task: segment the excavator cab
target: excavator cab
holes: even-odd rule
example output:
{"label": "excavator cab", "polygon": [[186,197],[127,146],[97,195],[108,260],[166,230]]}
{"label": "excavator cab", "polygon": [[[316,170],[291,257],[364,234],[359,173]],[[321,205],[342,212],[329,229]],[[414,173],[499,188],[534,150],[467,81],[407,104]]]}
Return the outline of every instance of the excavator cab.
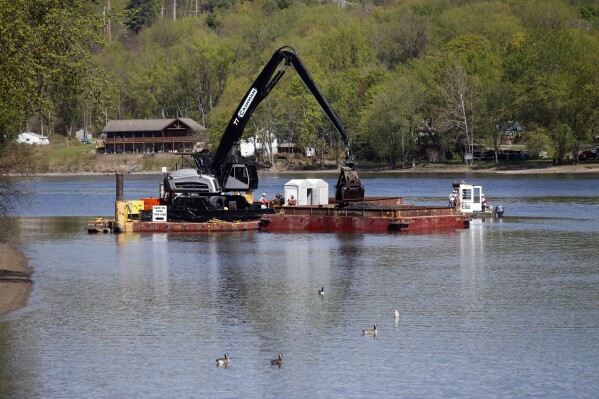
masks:
{"label": "excavator cab", "polygon": [[365,190],[354,168],[347,166],[342,166],[341,169],[339,178],[335,188],[335,196],[337,201],[356,200],[363,200],[364,196]]}
{"label": "excavator cab", "polygon": [[256,190],[258,187],[258,175],[256,165],[252,164],[234,163],[229,163],[225,165],[226,177],[223,188],[225,192],[230,191],[244,191],[244,192]]}

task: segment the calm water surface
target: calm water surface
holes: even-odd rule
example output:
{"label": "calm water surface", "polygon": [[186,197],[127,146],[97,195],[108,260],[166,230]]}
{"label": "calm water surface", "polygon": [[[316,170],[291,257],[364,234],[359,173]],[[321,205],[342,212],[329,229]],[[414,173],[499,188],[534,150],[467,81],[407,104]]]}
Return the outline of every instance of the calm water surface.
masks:
{"label": "calm water surface", "polygon": [[[282,234],[252,232],[216,235],[168,234],[87,235],[84,228],[87,218],[113,214],[114,177],[46,178],[22,185],[32,193],[19,218],[21,230],[17,241],[35,269],[33,294],[27,308],[0,318],[0,398],[245,398],[304,397],[359,398],[370,396],[396,398],[466,397],[477,398],[595,398],[599,396],[599,263],[596,250],[599,239],[599,176],[464,177],[482,186],[491,203],[504,205],[507,217],[499,221],[473,222],[470,229],[406,234]],[[369,195],[402,195],[409,204],[445,204],[453,181],[464,176],[436,177],[410,176],[395,177],[361,174]],[[125,196],[130,199],[157,195],[158,176],[125,177]],[[262,179],[260,189],[272,197],[290,177],[282,175]],[[232,363],[227,369],[215,367],[215,359],[228,352]],[[360,332],[376,323],[380,334],[375,339]],[[269,365],[280,351],[286,361],[281,369]],[[392,315],[395,308],[401,315],[397,324]],[[332,187],[337,176],[326,177]],[[324,285],[325,298],[316,293]]]}

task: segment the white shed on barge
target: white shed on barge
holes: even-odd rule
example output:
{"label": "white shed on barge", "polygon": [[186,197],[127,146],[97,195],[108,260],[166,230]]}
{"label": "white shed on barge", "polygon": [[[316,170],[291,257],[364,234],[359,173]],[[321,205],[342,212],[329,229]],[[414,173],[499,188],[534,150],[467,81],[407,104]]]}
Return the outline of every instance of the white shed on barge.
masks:
{"label": "white shed on barge", "polygon": [[292,179],[285,184],[285,191],[284,196],[286,205],[288,202],[290,197],[293,195],[296,200],[296,205],[324,205],[328,204],[329,194],[329,190],[328,183],[321,179]]}

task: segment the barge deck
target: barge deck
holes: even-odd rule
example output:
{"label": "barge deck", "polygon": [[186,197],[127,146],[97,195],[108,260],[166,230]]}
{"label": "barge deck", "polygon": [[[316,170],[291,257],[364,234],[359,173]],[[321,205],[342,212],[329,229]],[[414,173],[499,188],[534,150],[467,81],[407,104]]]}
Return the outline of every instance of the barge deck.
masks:
{"label": "barge deck", "polygon": [[309,206],[283,207],[275,207],[275,213],[262,216],[260,230],[265,231],[296,231],[300,230],[313,231],[352,231],[375,232],[447,229],[461,229],[469,227],[470,217],[464,214],[455,212],[454,208],[426,206],[401,205],[393,208],[371,209],[365,208],[357,209],[320,208]]}

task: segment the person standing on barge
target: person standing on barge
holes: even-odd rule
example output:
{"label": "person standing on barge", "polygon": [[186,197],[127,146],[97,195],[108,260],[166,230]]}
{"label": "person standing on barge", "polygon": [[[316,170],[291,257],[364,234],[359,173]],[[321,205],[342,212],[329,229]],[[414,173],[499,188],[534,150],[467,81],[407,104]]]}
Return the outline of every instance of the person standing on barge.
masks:
{"label": "person standing on barge", "polygon": [[266,193],[263,193],[262,196],[259,201],[261,206],[261,209],[266,209],[267,207],[268,202],[266,198]]}

